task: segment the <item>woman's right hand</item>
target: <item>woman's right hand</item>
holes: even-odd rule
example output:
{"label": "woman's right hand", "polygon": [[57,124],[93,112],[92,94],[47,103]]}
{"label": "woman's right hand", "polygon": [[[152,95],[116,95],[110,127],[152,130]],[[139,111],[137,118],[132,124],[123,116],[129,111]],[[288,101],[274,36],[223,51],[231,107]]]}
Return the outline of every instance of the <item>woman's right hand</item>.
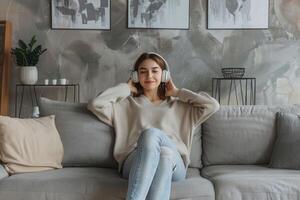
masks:
{"label": "woman's right hand", "polygon": [[127,83],[130,89],[131,93],[136,94],[138,93],[137,89],[134,85],[134,83],[131,78],[130,78]]}

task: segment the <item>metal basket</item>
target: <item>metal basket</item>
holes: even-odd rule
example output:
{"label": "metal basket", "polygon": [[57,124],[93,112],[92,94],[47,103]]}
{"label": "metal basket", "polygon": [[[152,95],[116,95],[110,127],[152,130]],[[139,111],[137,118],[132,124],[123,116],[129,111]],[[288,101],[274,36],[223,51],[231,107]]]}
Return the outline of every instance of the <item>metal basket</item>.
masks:
{"label": "metal basket", "polygon": [[245,72],[245,68],[222,68],[222,73],[224,78],[241,78],[243,77]]}

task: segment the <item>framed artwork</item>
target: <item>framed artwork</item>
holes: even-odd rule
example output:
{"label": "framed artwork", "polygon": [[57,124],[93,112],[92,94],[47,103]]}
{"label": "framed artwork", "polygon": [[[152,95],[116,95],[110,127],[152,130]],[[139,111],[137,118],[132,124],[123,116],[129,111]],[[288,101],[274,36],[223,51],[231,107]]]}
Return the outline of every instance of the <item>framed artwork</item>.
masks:
{"label": "framed artwork", "polygon": [[267,29],[269,24],[269,0],[208,0],[208,29]]}
{"label": "framed artwork", "polygon": [[168,29],[189,29],[189,0],[128,0],[127,4],[128,8],[127,20],[128,22],[128,28],[145,28]]}
{"label": "framed artwork", "polygon": [[51,0],[51,25],[52,29],[79,29],[100,30],[110,30],[111,1],[109,0]]}

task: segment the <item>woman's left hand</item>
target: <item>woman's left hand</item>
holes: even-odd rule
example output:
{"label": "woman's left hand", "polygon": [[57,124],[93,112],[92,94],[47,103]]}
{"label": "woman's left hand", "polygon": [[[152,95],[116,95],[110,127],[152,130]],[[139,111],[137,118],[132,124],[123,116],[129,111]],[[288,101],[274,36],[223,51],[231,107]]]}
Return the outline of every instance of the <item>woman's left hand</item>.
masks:
{"label": "woman's left hand", "polygon": [[175,85],[172,80],[171,78],[166,84],[166,96],[171,96],[176,97],[179,91],[179,90]]}

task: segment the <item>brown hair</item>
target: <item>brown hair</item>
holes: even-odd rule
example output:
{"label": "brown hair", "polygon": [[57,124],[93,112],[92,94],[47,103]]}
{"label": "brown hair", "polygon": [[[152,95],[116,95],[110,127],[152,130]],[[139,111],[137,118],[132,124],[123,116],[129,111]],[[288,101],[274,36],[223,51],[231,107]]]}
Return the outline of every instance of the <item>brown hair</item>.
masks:
{"label": "brown hair", "polygon": [[[167,69],[166,65],[168,64],[159,56],[153,53],[144,53],[139,56],[134,65],[134,71],[138,71],[138,69],[142,62],[148,59],[151,59],[157,63],[161,68],[163,70]],[[158,88],[158,95],[160,99],[164,100],[167,98],[165,94],[166,90],[165,89],[165,83],[161,82]],[[144,90],[140,83],[134,83],[134,85],[137,89],[138,93],[135,95],[133,96],[139,96],[142,94],[144,94]]]}

